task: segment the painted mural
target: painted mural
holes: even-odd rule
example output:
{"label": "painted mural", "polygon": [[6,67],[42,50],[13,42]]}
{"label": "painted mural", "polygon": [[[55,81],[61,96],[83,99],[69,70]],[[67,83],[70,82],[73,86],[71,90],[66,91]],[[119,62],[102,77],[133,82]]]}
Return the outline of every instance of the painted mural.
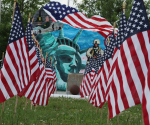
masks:
{"label": "painted mural", "polygon": [[61,90],[65,91],[67,86],[67,82],[68,74],[71,73],[84,73],[87,57],[86,58],[86,53],[87,49],[93,46],[93,42],[95,38],[100,40],[100,45],[99,45],[104,51],[105,47],[104,42],[105,38],[99,34],[100,33],[75,28],[67,24],[63,24],[59,22],[54,23],[46,13],[41,9],[37,11],[33,19],[33,31],[38,41],[43,54],[45,56],[47,51],[48,57],[52,57],[52,62],[54,66],[55,63],[55,67],[57,78],[57,90]]}

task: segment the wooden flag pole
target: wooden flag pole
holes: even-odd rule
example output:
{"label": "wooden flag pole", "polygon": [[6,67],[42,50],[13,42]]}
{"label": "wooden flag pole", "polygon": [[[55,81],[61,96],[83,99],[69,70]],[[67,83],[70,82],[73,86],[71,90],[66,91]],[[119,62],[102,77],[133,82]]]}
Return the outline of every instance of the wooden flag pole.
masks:
{"label": "wooden flag pole", "polygon": [[31,111],[32,109],[32,104],[33,102],[31,100]]}
{"label": "wooden flag pole", "polygon": [[109,108],[108,111],[107,120],[107,124],[109,124]]}
{"label": "wooden flag pole", "polygon": [[[28,101],[26,97],[25,107],[25,111],[27,106]],[[30,22],[31,13],[29,13],[28,22]]]}
{"label": "wooden flag pole", "polygon": [[13,12],[12,23],[13,25],[13,22],[15,10],[17,0],[14,0],[14,7]]}
{"label": "wooden flag pole", "polygon": [[117,125],[119,125],[119,113],[117,116]]}
{"label": "wooden flag pole", "polygon": [[125,0],[123,3],[123,11],[125,14]]}
{"label": "wooden flag pole", "polygon": [[[13,12],[12,23],[13,25],[13,22],[15,10],[17,0],[14,0],[14,7]],[[15,106],[14,117],[15,117],[17,105],[18,100],[18,96],[16,94],[16,102]]]}
{"label": "wooden flag pole", "polygon": [[18,96],[16,94],[16,101],[15,106],[14,117],[15,117],[17,106],[18,100]]}
{"label": "wooden flag pole", "polygon": [[[5,102],[3,102],[2,105],[1,117],[1,121],[2,123],[2,118],[4,110]],[[4,51],[2,54],[2,61],[4,60]],[[4,62],[2,62],[2,63],[3,63]]]}
{"label": "wooden flag pole", "polygon": [[102,114],[103,106],[101,109],[101,120],[102,118]]}

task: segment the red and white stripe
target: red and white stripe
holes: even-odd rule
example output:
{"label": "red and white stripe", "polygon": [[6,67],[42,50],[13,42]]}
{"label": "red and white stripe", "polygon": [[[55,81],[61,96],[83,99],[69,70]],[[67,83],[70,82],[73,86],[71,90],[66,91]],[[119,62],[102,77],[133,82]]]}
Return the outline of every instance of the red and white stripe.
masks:
{"label": "red and white stripe", "polygon": [[[64,23],[66,23],[76,28],[84,29],[87,30],[100,33],[103,37],[105,37],[110,33],[112,33],[113,29],[112,25],[104,18],[99,16],[94,16],[90,18],[87,18],[83,13],[79,12],[71,14],[69,14],[66,16],[65,17],[62,21]],[[52,14],[48,11],[45,9],[44,10],[49,16],[50,14],[50,16],[54,22],[58,22],[57,21],[53,15],[52,17]]]}
{"label": "red and white stripe", "polygon": [[45,68],[46,74],[47,74],[47,78],[53,79],[54,80],[53,72],[51,68]]}
{"label": "red and white stripe", "polygon": [[89,95],[91,91],[92,84],[91,77],[91,75],[93,74],[90,73],[86,74],[84,77],[83,75],[83,79],[80,87],[80,95],[82,98]]}
{"label": "red and white stripe", "polygon": [[149,66],[146,80],[145,81],[145,86],[143,91],[142,106],[143,117],[145,125],[150,125],[150,78],[147,76],[150,76],[150,64],[149,62]]}
{"label": "red and white stripe", "polygon": [[103,65],[102,70],[99,75],[99,77],[97,83],[97,89],[94,91],[96,91],[95,106],[102,107],[105,101],[106,101],[105,96],[106,91],[107,87],[107,83],[108,79],[111,66],[112,62],[112,58],[111,58],[107,60],[106,60]]}
{"label": "red and white stripe", "polygon": [[150,36],[150,30],[149,30],[137,34],[132,36],[124,41],[120,49],[118,56],[117,61],[114,72],[113,73],[113,77],[110,88],[108,100],[109,112],[109,118],[111,118],[118,114],[122,111],[132,106],[142,103],[142,97],[145,81],[145,77],[146,79],[149,64],[149,60],[150,46],[149,41],[150,43],[150,38],[147,36]]}
{"label": "red and white stripe", "polygon": [[28,88],[24,95],[26,97],[33,101],[33,102],[37,104],[38,103],[39,105],[38,100],[39,96],[41,96],[41,93],[45,90],[43,90],[46,85],[48,81],[44,66],[42,65],[44,64],[40,65],[40,74],[37,80],[32,82],[28,87]]}
{"label": "red and white stripe", "polygon": [[13,96],[16,95],[22,91],[22,89],[28,85],[30,78],[30,73],[29,56],[26,40],[26,38],[24,37],[20,39],[11,43],[7,46],[7,48],[4,60],[2,69],[1,69],[0,90],[0,103],[3,102]]}

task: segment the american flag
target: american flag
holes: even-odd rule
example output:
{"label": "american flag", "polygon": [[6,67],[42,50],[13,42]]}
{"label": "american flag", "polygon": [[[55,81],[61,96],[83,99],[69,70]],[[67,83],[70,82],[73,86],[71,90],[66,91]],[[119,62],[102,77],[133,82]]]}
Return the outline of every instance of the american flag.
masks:
{"label": "american flag", "polygon": [[[104,51],[104,55],[98,60],[105,63],[103,64],[102,62],[101,67],[102,67],[99,71],[97,76],[97,80],[94,82],[96,82],[95,85],[95,89],[94,87],[91,93],[94,95],[90,96],[90,102],[94,104],[95,106],[99,106],[101,107],[100,104],[102,104],[105,102],[105,95],[107,83],[107,80],[109,72],[111,60],[112,55],[113,55],[114,49],[116,42],[114,33],[113,31],[112,35],[109,35],[109,40],[110,40],[107,45]],[[108,60],[109,58],[110,60]]]}
{"label": "american flag", "polygon": [[51,58],[50,60],[50,62],[47,56],[46,61],[46,63],[45,70],[47,74],[47,76],[49,80],[49,86],[48,84],[49,88],[49,97],[53,92],[54,94],[54,92],[56,89],[56,82],[55,81],[57,80],[55,72],[51,62]]}
{"label": "american flag", "polygon": [[120,17],[120,22],[118,32],[116,38],[116,42],[115,47],[112,58],[109,59],[111,63],[110,64],[110,69],[108,74],[109,74],[107,82],[106,95],[107,96],[109,90],[110,84],[112,80],[113,74],[113,72],[115,68],[116,60],[118,56],[119,50],[120,52],[120,47],[123,42],[124,38],[124,35],[126,31],[127,24],[127,20],[125,15],[123,11],[122,10],[121,19]]}
{"label": "american flag", "polygon": [[[31,30],[31,26],[29,22],[28,21],[26,30],[25,35],[26,39],[29,53],[29,59],[31,72],[30,83],[27,84],[31,84],[34,80],[35,82],[40,72],[38,60],[36,53],[35,46],[35,44],[32,37]],[[24,92],[28,89],[25,87],[22,92],[17,95],[21,97],[22,97],[23,94],[24,96]]]}
{"label": "american flag", "polygon": [[83,97],[88,96],[90,94],[92,85],[91,79],[92,65],[92,58],[90,58],[89,63],[86,65],[84,74],[82,82],[80,88],[80,96]]}
{"label": "american flag", "polygon": [[109,118],[111,118],[118,114],[122,111],[132,106],[142,103],[142,97],[145,81],[147,74],[149,63],[149,57],[150,42],[149,38],[150,34],[150,28],[149,23],[144,5],[143,1],[141,0],[134,0],[134,1],[130,15],[125,35],[123,44],[121,46],[116,63],[116,65],[113,74],[113,78],[109,92],[108,100],[109,112]]}
{"label": "american flag", "polygon": [[32,37],[31,28],[31,24],[28,22],[25,34],[27,42],[29,54],[30,63],[31,71],[31,77],[30,82],[35,81],[37,76],[38,76],[40,71],[39,66],[37,55],[36,56],[35,44]]}
{"label": "american flag", "polygon": [[94,16],[90,18],[88,18],[82,13],[76,9],[75,8],[64,5],[62,5],[58,2],[50,2],[43,7],[43,8],[46,13],[51,17],[54,22],[61,21],[64,23],[66,23],[76,28],[83,29],[91,31],[100,33],[103,37],[105,37],[110,33],[112,32],[113,28],[111,24],[105,19],[99,16]]}
{"label": "american flag", "polygon": [[143,92],[142,103],[142,107],[143,117],[145,125],[149,125],[150,123],[150,98],[149,100],[150,96],[150,78],[148,76],[150,76],[150,62],[149,65],[146,81],[145,79],[145,84]]}
{"label": "american flag", "polygon": [[53,79],[54,81],[53,71],[52,67],[51,60],[49,61],[48,57],[46,57],[46,61],[45,70],[47,74],[47,76],[49,79]]}
{"label": "american flag", "polygon": [[[38,48],[36,46],[35,50],[36,48],[36,52],[39,64],[40,72],[40,73],[37,79],[35,80],[37,81],[33,81],[29,86],[27,86],[28,88],[24,95],[26,97],[33,101],[33,103],[40,105],[46,105],[48,104],[44,102],[48,102],[47,101],[44,100],[46,99],[47,100],[48,96],[49,97],[48,89],[47,85],[48,87],[48,83],[51,81],[48,81],[46,71],[45,73],[45,69],[42,61],[41,58],[40,52]],[[48,95],[44,95],[47,94],[48,94]],[[40,101],[42,100],[43,102]]]}
{"label": "american flag", "polygon": [[30,69],[29,58],[29,54],[27,46],[27,44],[23,28],[23,26],[19,9],[18,4],[17,2],[16,4],[13,22],[9,38],[6,52],[4,60],[2,70],[1,68],[0,91],[0,103],[3,102],[11,97],[15,96],[16,95],[22,91],[22,89],[24,89],[29,82],[30,80]]}

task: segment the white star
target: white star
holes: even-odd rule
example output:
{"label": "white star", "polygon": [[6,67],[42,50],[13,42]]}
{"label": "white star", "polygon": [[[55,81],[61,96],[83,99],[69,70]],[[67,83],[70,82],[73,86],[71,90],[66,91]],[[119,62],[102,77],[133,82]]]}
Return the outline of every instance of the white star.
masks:
{"label": "white star", "polygon": [[52,8],[55,9],[55,7]]}
{"label": "white star", "polygon": [[67,12],[68,13],[70,13],[69,9]]}
{"label": "white star", "polygon": [[18,11],[15,12],[18,13]]}
{"label": "white star", "polygon": [[51,9],[51,7],[48,8]]}
{"label": "white star", "polygon": [[132,13],[132,15],[135,15],[135,13]]}
{"label": "white star", "polygon": [[142,20],[145,20],[145,17],[143,15]]}
{"label": "white star", "polygon": [[138,23],[140,23],[141,26],[143,23],[142,21]]}
{"label": "white star", "polygon": [[67,13],[63,12],[64,15]]}
{"label": "white star", "polygon": [[136,20],[133,21],[138,22],[137,18]]}
{"label": "white star", "polygon": [[139,8],[136,8],[138,7],[134,8],[136,10]]}
{"label": "white star", "polygon": [[61,8],[64,10],[65,10],[65,8]]}
{"label": "white star", "polygon": [[58,5],[58,3],[55,4]]}
{"label": "white star", "polygon": [[147,28],[147,25],[145,23],[144,27]]}
{"label": "white star", "polygon": [[61,11],[58,12],[61,13]]}
{"label": "white star", "polygon": [[134,30],[131,29],[130,31],[132,34]]}
{"label": "white star", "polygon": [[144,11],[140,9],[139,12],[142,13]]}
{"label": "white star", "polygon": [[53,12],[56,13],[57,13],[57,11]]}
{"label": "white star", "polygon": [[135,27],[137,25],[133,24],[132,27]]}
{"label": "white star", "polygon": [[138,1],[137,5],[139,6],[140,4]]}
{"label": "white star", "polygon": [[75,9],[73,9],[72,12],[75,12]]}
{"label": "white star", "polygon": [[51,4],[51,6],[54,6],[54,4]]}
{"label": "white star", "polygon": [[131,20],[132,22],[134,18],[131,18]]}
{"label": "white star", "polygon": [[140,30],[142,28],[138,26],[137,29],[138,30]]}
{"label": "white star", "polygon": [[13,38],[10,39],[13,40]]}
{"label": "white star", "polygon": [[137,17],[139,18],[140,16],[138,13]]}
{"label": "white star", "polygon": [[60,18],[62,18],[62,15],[60,15]]}
{"label": "white star", "polygon": [[131,23],[129,23],[129,26],[131,26]]}
{"label": "white star", "polygon": [[59,10],[60,8],[61,7],[56,8]]}

